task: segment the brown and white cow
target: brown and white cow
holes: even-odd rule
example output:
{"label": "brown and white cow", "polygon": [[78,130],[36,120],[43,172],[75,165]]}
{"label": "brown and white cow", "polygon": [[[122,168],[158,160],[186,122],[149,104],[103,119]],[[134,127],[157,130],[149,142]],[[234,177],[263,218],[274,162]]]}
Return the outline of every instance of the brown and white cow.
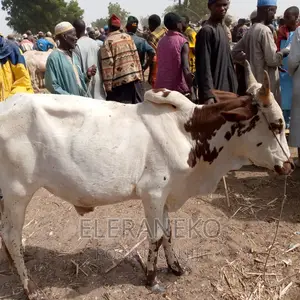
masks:
{"label": "brown and white cow", "polygon": [[209,106],[196,105],[178,92],[165,90],[151,90],[146,93],[144,102],[136,105],[126,105],[110,101],[102,101],[67,95],[18,94],[0,104],[0,162],[1,166],[0,181],[3,197],[1,204],[1,233],[3,245],[15,265],[27,295],[33,300],[35,294],[24,263],[21,238],[26,208],[34,193],[42,187],[72,204],[80,215],[99,206],[112,204],[132,199],[142,200],[149,231],[149,255],[147,265],[147,285],[154,291],[162,291],[156,280],[156,267],[158,252],[161,245],[164,249],[168,266],[174,274],[181,275],[183,271],[173,251],[168,213],[176,211],[191,197],[211,193],[215,190],[221,178],[232,169],[238,169],[249,162],[275,171],[280,174],[290,174],[293,166],[289,159],[290,154],[284,131],[285,126],[282,112],[270,91],[268,74],[262,87],[249,72],[249,90],[253,96],[231,99]]}

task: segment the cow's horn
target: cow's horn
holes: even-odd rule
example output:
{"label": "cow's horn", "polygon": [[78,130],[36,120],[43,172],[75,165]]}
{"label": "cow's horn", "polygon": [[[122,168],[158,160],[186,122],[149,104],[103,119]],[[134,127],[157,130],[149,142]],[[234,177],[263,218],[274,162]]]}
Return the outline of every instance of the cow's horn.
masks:
{"label": "cow's horn", "polygon": [[248,89],[255,84],[257,84],[257,82],[255,78],[251,69],[251,67],[248,61],[249,60],[246,60],[244,65],[245,69],[245,73],[246,81]]}
{"label": "cow's horn", "polygon": [[259,91],[260,99],[264,106],[269,106],[271,104],[270,89],[270,81],[268,73],[265,70],[264,72],[264,80],[262,85]]}

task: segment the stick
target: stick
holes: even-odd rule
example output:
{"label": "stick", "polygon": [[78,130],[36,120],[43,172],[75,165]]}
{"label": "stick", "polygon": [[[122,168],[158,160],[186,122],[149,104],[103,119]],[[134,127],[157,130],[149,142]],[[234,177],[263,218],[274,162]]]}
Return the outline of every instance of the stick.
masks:
{"label": "stick", "polygon": [[269,248],[268,254],[265,262],[264,269],[264,280],[265,282],[266,271],[267,265],[270,255],[271,252],[276,240],[278,232],[279,226],[282,216],[284,206],[287,196],[287,176],[285,176],[284,193],[282,201],[280,213],[276,228],[274,237],[271,245]]}
{"label": "stick", "polygon": [[292,286],[293,282],[291,282],[280,292],[279,299],[280,299],[287,293],[288,289]]}
{"label": "stick", "polygon": [[230,203],[228,191],[226,180],[225,176],[223,176],[223,182],[225,190],[227,202],[228,207],[230,207]]}
{"label": "stick", "polygon": [[117,266],[128,256],[138,247],[148,238],[146,236],[144,239],[139,242],[124,255],[123,258],[116,263],[113,263],[113,265],[105,271],[106,274],[116,267]]}
{"label": "stick", "polygon": [[78,277],[79,270],[88,277],[88,274],[79,266],[80,265],[75,262],[76,261],[71,260],[71,262],[75,265],[76,269],[76,277]]}

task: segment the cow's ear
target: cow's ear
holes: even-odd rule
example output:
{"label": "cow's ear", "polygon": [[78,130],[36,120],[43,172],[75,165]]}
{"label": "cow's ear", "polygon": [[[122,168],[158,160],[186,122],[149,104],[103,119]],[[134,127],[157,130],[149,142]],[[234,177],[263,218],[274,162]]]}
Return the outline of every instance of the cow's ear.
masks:
{"label": "cow's ear", "polygon": [[225,119],[227,121],[232,122],[236,122],[249,120],[252,116],[253,113],[248,109],[244,107],[240,107],[229,111],[225,111],[221,112],[221,114]]}

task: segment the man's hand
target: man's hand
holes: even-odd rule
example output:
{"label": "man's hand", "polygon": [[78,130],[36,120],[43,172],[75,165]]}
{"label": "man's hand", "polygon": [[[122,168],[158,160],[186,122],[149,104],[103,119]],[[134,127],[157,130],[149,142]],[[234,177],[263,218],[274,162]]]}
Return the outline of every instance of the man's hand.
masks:
{"label": "man's hand", "polygon": [[191,88],[193,86],[194,74],[192,73],[188,73],[185,77],[187,85]]}
{"label": "man's hand", "polygon": [[204,104],[206,105],[210,105],[215,103],[215,99],[213,98],[208,99],[207,102],[206,100]]}
{"label": "man's hand", "polygon": [[87,76],[90,80],[91,77],[96,75],[97,71],[97,67],[95,65],[91,66],[90,68],[88,68],[87,72]]}
{"label": "man's hand", "polygon": [[285,57],[289,55],[290,51],[290,49],[289,48],[285,48],[281,50],[280,49],[280,53],[282,53],[283,57]]}

